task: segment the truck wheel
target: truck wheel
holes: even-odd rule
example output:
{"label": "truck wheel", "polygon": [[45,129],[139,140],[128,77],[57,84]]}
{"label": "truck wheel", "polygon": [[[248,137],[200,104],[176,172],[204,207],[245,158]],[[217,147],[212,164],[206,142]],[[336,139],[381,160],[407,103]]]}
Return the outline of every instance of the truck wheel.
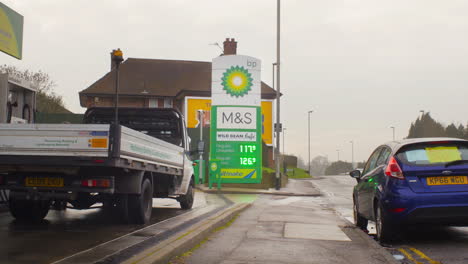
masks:
{"label": "truck wheel", "polygon": [[185,210],[190,209],[192,208],[194,200],[194,197],[193,182],[191,182],[188,187],[187,192],[185,195],[181,195],[178,200],[180,200],[179,201],[181,208]]}
{"label": "truck wheel", "polygon": [[9,198],[9,206],[10,212],[17,220],[21,221],[34,222],[38,222],[45,218],[50,208],[50,201],[38,200],[33,201],[31,200],[21,200],[13,198]]}
{"label": "truck wheel", "polygon": [[149,179],[144,179],[142,185],[141,189],[141,193],[136,195],[128,195],[128,213],[130,222],[134,224],[145,224],[149,222],[151,217],[152,210],[153,188],[151,183]]}

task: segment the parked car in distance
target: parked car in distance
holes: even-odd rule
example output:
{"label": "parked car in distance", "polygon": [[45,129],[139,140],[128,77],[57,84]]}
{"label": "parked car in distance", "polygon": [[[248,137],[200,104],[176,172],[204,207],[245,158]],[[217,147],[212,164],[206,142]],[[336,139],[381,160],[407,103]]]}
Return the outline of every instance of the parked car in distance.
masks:
{"label": "parked car in distance", "polygon": [[368,220],[376,221],[377,239],[381,242],[390,242],[396,240],[402,228],[408,225],[432,224],[468,226],[468,140],[453,138],[416,138],[390,142],[379,146],[370,156],[362,172],[355,170],[349,173],[358,182],[353,191],[353,208],[355,225],[366,231]]}

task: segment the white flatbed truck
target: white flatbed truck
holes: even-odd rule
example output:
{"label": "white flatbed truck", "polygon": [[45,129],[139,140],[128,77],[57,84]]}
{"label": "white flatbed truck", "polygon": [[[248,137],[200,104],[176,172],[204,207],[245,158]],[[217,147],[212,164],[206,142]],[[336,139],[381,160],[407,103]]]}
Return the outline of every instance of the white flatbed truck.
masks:
{"label": "white flatbed truck", "polygon": [[0,124],[0,189],[10,190],[9,206],[11,214],[20,221],[41,221],[47,214],[50,208],[61,209],[71,205],[75,209],[87,209],[97,203],[102,203],[105,210],[113,214],[118,214],[126,223],[145,224],[150,220],[152,208],[152,198],[176,198],[184,210],[192,207],[194,196],[194,187],[192,162],[189,158],[189,141],[182,115],[176,109],[134,108],[119,108],[119,124],[114,124],[114,108],[91,108],[85,113],[84,124]]}

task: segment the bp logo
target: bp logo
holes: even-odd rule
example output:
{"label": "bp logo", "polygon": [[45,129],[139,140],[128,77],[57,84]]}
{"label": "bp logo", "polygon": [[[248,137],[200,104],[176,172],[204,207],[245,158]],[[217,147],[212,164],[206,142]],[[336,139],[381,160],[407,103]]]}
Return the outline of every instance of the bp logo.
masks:
{"label": "bp logo", "polygon": [[211,169],[212,171],[216,171],[218,167],[216,162],[213,162],[211,165]]}
{"label": "bp logo", "polygon": [[253,80],[248,70],[243,67],[236,66],[232,66],[223,73],[222,82],[223,88],[226,92],[232,96],[241,97],[248,93],[251,89]]}

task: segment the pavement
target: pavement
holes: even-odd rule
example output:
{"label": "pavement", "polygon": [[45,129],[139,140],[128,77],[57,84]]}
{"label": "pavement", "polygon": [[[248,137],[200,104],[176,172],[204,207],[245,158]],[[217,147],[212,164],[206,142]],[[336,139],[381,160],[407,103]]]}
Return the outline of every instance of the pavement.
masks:
{"label": "pavement", "polygon": [[[171,260],[172,264],[198,263],[209,264],[242,264],[246,263],[259,264],[282,264],[289,263],[306,264],[391,263],[398,263],[391,254],[384,249],[368,235],[355,227],[352,223],[340,216],[330,207],[326,197],[318,196],[320,192],[310,181],[298,180],[291,180],[290,185],[281,191],[289,195],[283,195],[269,189],[268,195],[261,195],[230,224],[211,234],[208,238],[193,249],[186,252]],[[293,194],[297,192],[297,197]]]}

